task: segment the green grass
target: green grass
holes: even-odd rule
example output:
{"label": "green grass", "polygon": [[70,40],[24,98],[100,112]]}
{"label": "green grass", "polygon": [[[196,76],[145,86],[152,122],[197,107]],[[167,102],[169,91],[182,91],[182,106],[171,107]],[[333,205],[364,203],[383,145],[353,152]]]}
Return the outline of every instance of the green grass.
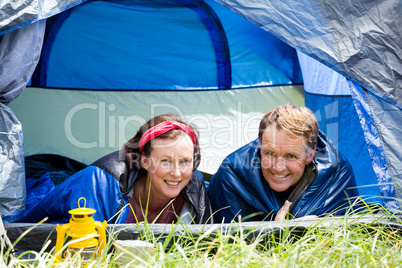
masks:
{"label": "green grass", "polygon": [[[156,247],[156,252],[145,260],[132,256],[138,267],[402,267],[402,220],[387,211],[375,215],[368,209],[359,215],[347,215],[340,217],[333,217],[329,216],[308,221],[308,228],[295,228],[295,220],[282,222],[279,229],[270,229],[262,224],[258,227],[242,224],[232,223],[228,225],[206,225],[203,232],[196,234],[192,233],[190,227],[180,224],[172,225],[172,233],[159,235],[152,232],[152,223],[136,225],[142,230],[139,239],[153,243]],[[48,252],[43,251],[39,252],[28,251],[8,260],[6,251],[1,249],[1,255],[4,267],[75,267],[80,264],[78,259],[56,263],[54,257],[54,248]],[[88,267],[117,267],[114,250],[113,242],[119,234],[113,231],[109,233],[107,249],[99,258],[90,263]],[[179,227],[182,235],[176,235]]]}

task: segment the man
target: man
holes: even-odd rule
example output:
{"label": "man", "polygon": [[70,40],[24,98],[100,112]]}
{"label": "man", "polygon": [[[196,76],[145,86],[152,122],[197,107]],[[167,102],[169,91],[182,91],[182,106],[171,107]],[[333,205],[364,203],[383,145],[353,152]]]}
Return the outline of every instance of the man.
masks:
{"label": "man", "polygon": [[208,192],[213,209],[215,222],[226,222],[242,220],[258,221],[263,220],[283,220],[290,214],[297,218],[309,215],[320,216],[329,213],[344,214],[348,206],[358,195],[354,174],[349,162],[338,153],[333,145],[318,128],[318,123],[313,113],[307,107],[298,107],[291,104],[287,104],[274,108],[261,119],[258,139],[244,146],[231,154],[224,160],[216,174],[212,177],[208,187]]}

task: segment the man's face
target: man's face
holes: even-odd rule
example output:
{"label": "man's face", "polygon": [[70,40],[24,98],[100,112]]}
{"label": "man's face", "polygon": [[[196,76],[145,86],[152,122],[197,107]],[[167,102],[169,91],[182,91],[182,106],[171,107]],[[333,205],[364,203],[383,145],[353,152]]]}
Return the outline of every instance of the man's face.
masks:
{"label": "man's face", "polygon": [[288,135],[281,131],[278,131],[275,126],[269,126],[264,132],[262,136],[261,147],[260,151],[261,157],[261,167],[263,175],[265,179],[273,190],[277,192],[281,192],[295,188],[299,182],[303,174],[306,165],[307,165],[313,160],[315,149],[308,156],[302,137],[293,137]]}

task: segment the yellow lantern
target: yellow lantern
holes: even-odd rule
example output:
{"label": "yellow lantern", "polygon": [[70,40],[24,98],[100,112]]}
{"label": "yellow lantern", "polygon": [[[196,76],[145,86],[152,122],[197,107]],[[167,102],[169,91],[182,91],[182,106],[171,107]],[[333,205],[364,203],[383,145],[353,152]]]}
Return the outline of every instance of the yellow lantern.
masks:
{"label": "yellow lantern", "polygon": [[[96,254],[100,254],[105,247],[107,242],[106,239],[106,232],[105,230],[107,225],[106,220],[102,223],[94,220],[92,216],[96,211],[96,210],[90,208],[86,208],[86,201],[84,197],[81,197],[78,201],[78,208],[69,211],[72,216],[68,224],[65,224],[61,226],[57,225],[56,229],[57,233],[56,247],[55,252],[57,261],[61,261],[61,249],[62,249],[66,233],[71,239],[65,253],[64,257],[74,257],[75,254],[79,253],[82,261],[92,261],[96,256]],[[84,207],[80,207],[80,200],[84,199]]]}

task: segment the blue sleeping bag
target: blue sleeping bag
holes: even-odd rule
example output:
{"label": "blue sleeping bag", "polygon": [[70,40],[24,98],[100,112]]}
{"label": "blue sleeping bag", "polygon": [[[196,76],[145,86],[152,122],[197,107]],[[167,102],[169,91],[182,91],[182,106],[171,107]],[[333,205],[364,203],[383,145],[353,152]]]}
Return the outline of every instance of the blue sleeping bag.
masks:
{"label": "blue sleeping bag", "polygon": [[[78,200],[83,196],[86,200],[86,207],[97,210],[93,217],[97,221],[108,221],[113,218],[121,206],[125,207],[115,223],[124,223],[128,213],[127,201],[121,194],[118,181],[108,173],[97,167],[89,166],[73,175],[56,187],[45,187],[50,184],[45,175],[39,180],[40,184],[32,189],[36,191],[42,188],[41,196],[36,200],[40,200],[32,207],[28,207],[12,222],[36,223],[42,220],[49,215],[47,222],[52,223],[67,223],[72,215],[67,212],[78,207]],[[34,195],[27,195],[28,198],[34,198]],[[79,206],[83,207],[83,202],[81,201]],[[48,192],[42,192],[46,188]]]}

